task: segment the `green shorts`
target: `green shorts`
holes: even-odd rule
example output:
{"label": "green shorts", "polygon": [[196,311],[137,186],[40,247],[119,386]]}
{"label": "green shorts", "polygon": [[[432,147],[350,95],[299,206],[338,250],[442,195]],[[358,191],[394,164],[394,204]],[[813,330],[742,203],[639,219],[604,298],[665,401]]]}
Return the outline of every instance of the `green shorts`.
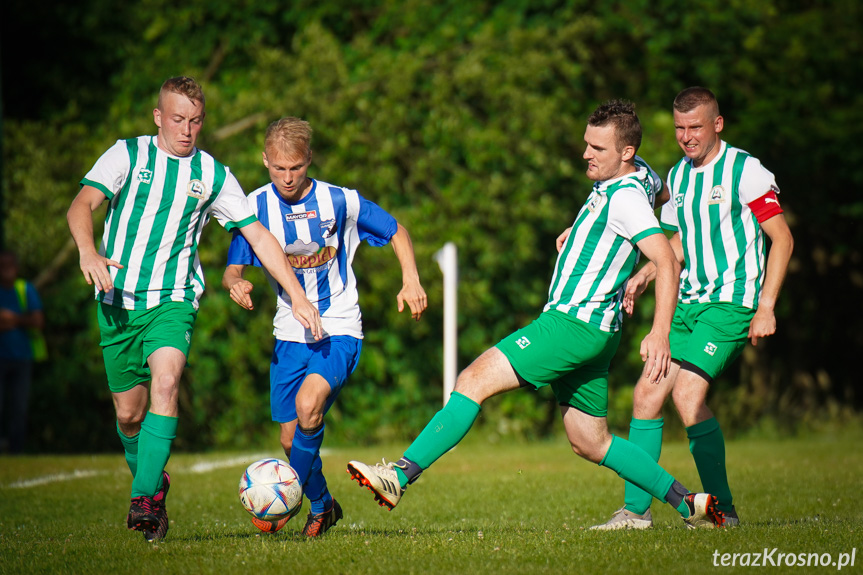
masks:
{"label": "green shorts", "polygon": [[672,358],[681,362],[682,366],[701,375],[710,381],[722,373],[741,353],[747,342],[750,324],[756,310],[729,303],[718,302],[716,303],[678,303],[673,319],[669,338]]}
{"label": "green shorts", "polygon": [[603,417],[607,415],[608,397],[608,373],[611,360],[617,349],[620,339],[620,331],[613,333],[604,332],[596,327],[555,310],[543,313],[530,324],[500,341],[496,346],[507,358],[518,375],[529,384],[538,389],[549,384],[559,404],[572,406],[592,416]]}
{"label": "green shorts", "polygon": [[104,361],[110,390],[113,394],[129,390],[137,385],[149,383],[151,375],[147,360],[154,351],[164,347],[176,348],[188,356],[195,321],[197,313],[190,302],[168,302],[147,310],[128,310],[100,303],[98,309],[98,317]]}

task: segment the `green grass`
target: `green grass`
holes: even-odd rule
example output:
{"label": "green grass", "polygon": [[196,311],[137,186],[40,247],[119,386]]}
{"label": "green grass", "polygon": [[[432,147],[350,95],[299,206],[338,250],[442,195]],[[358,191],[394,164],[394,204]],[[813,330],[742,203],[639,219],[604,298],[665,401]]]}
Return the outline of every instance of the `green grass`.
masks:
{"label": "green grass", "polygon": [[[863,465],[860,434],[788,440],[738,440],[728,444],[728,466],[742,523],[737,529],[688,531],[670,506],[654,504],[655,529],[639,532],[596,533],[585,528],[604,519],[622,503],[622,483],[613,472],[576,458],[564,439],[530,444],[493,444],[473,436],[434,465],[391,513],[375,505],[370,492],[351,481],[344,467],[349,458],[371,461],[399,456],[404,446],[328,450],[323,458],[330,487],[344,509],[345,518],[321,540],[305,540],[300,534],[306,510],[277,535],[259,535],[237,500],[237,483],[247,461],[277,452],[174,455],[168,466],[173,478],[168,504],[172,527],[166,541],[148,545],[139,533],[125,530],[130,478],[121,455],[0,458],[0,573],[286,573],[290,574],[371,573],[646,573],[689,573],[714,569],[714,553],[754,553],[777,547],[777,553],[831,553],[834,559],[857,548],[855,563],[841,572],[861,572],[863,563],[863,508],[858,501]],[[686,485],[695,490],[699,484],[685,442],[669,441],[664,447],[662,464]],[[837,567],[781,567],[770,567],[770,572],[833,572]],[[30,486],[26,481],[57,474],[68,479]],[[234,464],[205,471],[198,466],[233,460]]]}

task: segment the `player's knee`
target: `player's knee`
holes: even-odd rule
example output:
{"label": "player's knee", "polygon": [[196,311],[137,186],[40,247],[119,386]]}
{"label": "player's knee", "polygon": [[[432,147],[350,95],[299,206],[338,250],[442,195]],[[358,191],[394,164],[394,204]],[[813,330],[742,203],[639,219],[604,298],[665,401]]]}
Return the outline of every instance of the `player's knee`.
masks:
{"label": "player's knee", "polygon": [[127,407],[117,406],[116,411],[116,415],[118,423],[122,431],[127,435],[132,435],[138,431],[146,413],[144,409],[140,409],[135,407]]}
{"label": "player's knee", "polygon": [[598,463],[601,459],[596,459],[595,450],[589,446],[579,443],[571,442],[571,447],[574,453],[580,457],[593,462]]}
{"label": "player's knee", "polygon": [[325,405],[325,398],[321,399],[310,394],[306,395],[301,395],[297,397],[295,405],[299,424],[304,427],[309,427],[309,422],[314,419],[322,419]]}
{"label": "player's knee", "polygon": [[643,385],[639,383],[634,389],[633,398],[633,415],[640,419],[656,419],[661,416],[662,408],[666,396],[663,390],[657,386],[652,384]]}
{"label": "player's knee", "polygon": [[574,453],[580,457],[595,463],[599,463],[603,459],[607,446],[604,450],[601,442],[588,440],[588,438],[580,437],[578,438],[570,438],[571,447]]}
{"label": "player's knee", "polygon": [[179,386],[179,377],[173,374],[165,373],[154,378],[151,384],[151,395],[156,396],[162,399],[169,398],[172,396],[177,394]]}
{"label": "player's knee", "polygon": [[708,411],[704,398],[696,395],[679,392],[675,388],[672,397],[675,407],[684,425],[689,426],[697,422],[701,414]]}
{"label": "player's knee", "polygon": [[323,421],[323,410],[320,406],[313,402],[302,404],[298,401],[297,406],[298,425],[304,429],[310,429],[319,427]]}
{"label": "player's knee", "polygon": [[455,383],[454,390],[455,391],[480,403],[486,399],[483,389],[482,383],[481,374],[476,368],[471,365],[460,373]]}

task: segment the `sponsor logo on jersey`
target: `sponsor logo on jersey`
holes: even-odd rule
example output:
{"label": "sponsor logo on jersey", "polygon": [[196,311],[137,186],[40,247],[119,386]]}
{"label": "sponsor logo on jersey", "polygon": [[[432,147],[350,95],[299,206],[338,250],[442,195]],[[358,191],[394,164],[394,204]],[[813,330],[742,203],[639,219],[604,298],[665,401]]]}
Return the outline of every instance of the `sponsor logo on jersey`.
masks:
{"label": "sponsor logo on jersey", "polygon": [[721,185],[717,185],[712,188],[709,194],[707,204],[709,205],[723,203],[725,200],[725,189]]}
{"label": "sponsor logo on jersey", "polygon": [[285,246],[285,251],[289,264],[296,270],[317,270],[323,266],[329,267],[336,256],[337,250],[336,246],[327,246],[319,247],[316,242],[306,243],[301,240],[297,240],[292,244]]}
{"label": "sponsor logo on jersey", "polygon": [[308,219],[313,219],[317,218],[317,212],[314,210],[305,212],[285,214],[285,220],[288,222],[301,220]]}
{"label": "sponsor logo on jersey", "polygon": [[711,356],[713,356],[717,350],[718,349],[716,345],[712,342],[708,342],[704,348],[704,352]]}
{"label": "sponsor logo on jersey", "polygon": [[682,207],[683,203],[683,194],[679,194],[674,196],[673,200],[673,204],[674,208],[678,208]]}
{"label": "sponsor logo on jersey", "polygon": [[322,221],[319,226],[321,231],[321,235],[323,239],[326,239],[333,236],[336,232],[338,228],[335,218],[330,220]]}
{"label": "sponsor logo on jersey", "polygon": [[531,343],[528,338],[523,336],[523,337],[518,338],[515,342],[522,350],[529,346]]}
{"label": "sponsor logo on jersey", "polygon": [[189,181],[187,188],[187,196],[189,196],[200,200],[205,198],[207,191],[205,184],[200,180],[196,180]]}
{"label": "sponsor logo on jersey", "polygon": [[602,205],[604,196],[597,193],[594,197],[589,200],[587,206],[588,210],[592,213],[595,213],[599,208]]}
{"label": "sponsor logo on jersey", "polygon": [[150,184],[152,180],[152,171],[148,169],[139,169],[137,176],[137,180],[144,184]]}

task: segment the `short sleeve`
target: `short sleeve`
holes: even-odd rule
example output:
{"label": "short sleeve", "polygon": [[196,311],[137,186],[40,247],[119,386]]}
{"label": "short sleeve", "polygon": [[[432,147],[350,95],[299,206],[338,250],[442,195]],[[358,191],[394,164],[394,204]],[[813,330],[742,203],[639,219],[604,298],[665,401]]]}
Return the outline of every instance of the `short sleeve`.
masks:
{"label": "short sleeve", "polygon": [[764,167],[758,159],[750,156],[746,160],[741,176],[739,187],[739,195],[741,203],[748,204],[763,196],[767,193],[772,190],[778,193],[774,175]]}
{"label": "short sleeve", "polygon": [[107,198],[112,199],[122,187],[128,176],[131,168],[131,161],[129,149],[125,140],[119,140],[104,153],[80,182],[80,186],[88,185],[100,190]]}
{"label": "short sleeve", "polygon": [[656,233],[661,233],[661,229],[648,199],[645,195],[634,188],[621,188],[610,196],[609,217],[609,227],[616,233],[634,243],[647,236]]}
{"label": "short sleeve", "polygon": [[212,213],[220,224],[228,231],[245,226],[258,221],[239,183],[233,174],[228,170],[221,190],[211,209]]}
{"label": "short sleeve", "polygon": [[[677,211],[677,206],[681,200],[673,192],[668,201],[661,207],[660,216],[660,222],[662,229],[673,232],[679,231],[679,225]],[[669,190],[674,190],[670,184],[671,180],[671,172],[667,183]]]}
{"label": "short sleeve", "polygon": [[250,244],[242,234],[238,228],[232,231],[233,236],[228,250],[227,261],[227,265],[252,265],[262,267],[261,263],[254,252]]}
{"label": "short sleeve", "polygon": [[678,224],[677,209],[674,205],[674,195],[673,197],[661,207],[660,218],[661,227],[666,230],[675,232],[679,229]]}
{"label": "short sleeve", "polygon": [[390,214],[373,202],[364,198],[359,194],[359,211],[357,217],[357,228],[360,240],[366,240],[370,245],[378,247],[385,245],[389,242],[398,229],[398,225],[395,219]]}

